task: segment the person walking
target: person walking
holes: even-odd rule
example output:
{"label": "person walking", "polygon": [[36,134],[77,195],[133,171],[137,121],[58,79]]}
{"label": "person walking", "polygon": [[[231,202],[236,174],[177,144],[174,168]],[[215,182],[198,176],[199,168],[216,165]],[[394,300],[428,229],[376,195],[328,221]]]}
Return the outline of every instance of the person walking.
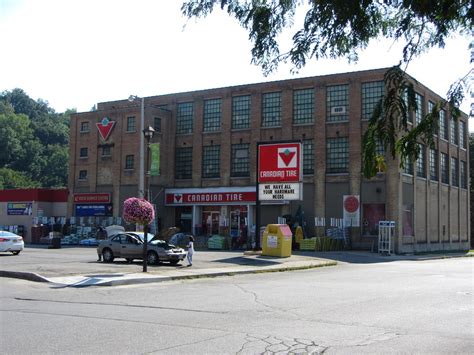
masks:
{"label": "person walking", "polygon": [[188,267],[192,266],[192,260],[194,252],[194,238],[193,236],[189,236],[189,242],[187,248],[188,248],[187,253],[187,257],[188,265],[187,265]]}

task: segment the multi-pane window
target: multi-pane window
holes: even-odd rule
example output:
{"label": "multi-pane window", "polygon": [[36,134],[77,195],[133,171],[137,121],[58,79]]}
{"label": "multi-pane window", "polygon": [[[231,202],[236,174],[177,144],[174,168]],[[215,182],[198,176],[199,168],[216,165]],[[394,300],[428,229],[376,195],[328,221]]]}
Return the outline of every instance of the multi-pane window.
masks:
{"label": "multi-pane window", "polygon": [[221,99],[210,99],[204,101],[204,106],[203,129],[204,132],[213,132],[221,130]]}
{"label": "multi-pane window", "polygon": [[438,181],[438,152],[436,149],[430,148],[429,168],[430,170],[430,180],[437,181]]}
{"label": "multi-pane window", "polygon": [[408,90],[406,89],[403,91],[402,98],[405,105],[406,111],[407,109],[406,115],[407,113],[407,121],[411,123],[413,123],[413,117],[412,112],[408,110],[409,103],[408,96]]}
{"label": "multi-pane window", "polygon": [[130,170],[134,169],[134,155],[126,155],[125,160],[125,168],[126,170]]}
{"label": "multi-pane window", "polygon": [[467,165],[465,161],[461,161],[460,168],[460,187],[466,189],[467,187]]}
{"label": "multi-pane window", "polygon": [[440,110],[439,115],[439,127],[440,137],[444,139],[444,140],[448,140],[448,124],[445,110]]}
{"label": "multi-pane window", "polygon": [[281,92],[275,92],[273,93],[266,93],[262,94],[262,127],[273,127],[281,125]]}
{"label": "multi-pane window", "polygon": [[90,130],[90,123],[87,121],[83,122],[81,122],[80,128],[80,132],[82,133],[89,132]]}
{"label": "multi-pane window", "polygon": [[313,139],[309,139],[307,140],[303,140],[302,148],[303,150],[303,174],[307,175],[311,175],[314,174],[314,141]]}
{"label": "multi-pane window", "polygon": [[250,110],[251,98],[248,94],[247,96],[240,96],[232,98],[232,129],[245,129],[250,127]]}
{"label": "multi-pane window", "polygon": [[406,174],[413,175],[414,171],[413,162],[408,159],[410,158],[406,157],[405,158],[404,163],[404,167],[403,172]]}
{"label": "multi-pane window", "polygon": [[458,123],[456,119],[454,118],[451,119],[450,136],[450,142],[455,145],[459,144],[458,143],[458,133],[459,135],[458,128]]}
{"label": "multi-pane window", "polygon": [[381,141],[377,139],[376,142],[376,155],[386,156],[385,155],[385,148]]}
{"label": "multi-pane window", "polygon": [[111,156],[111,146],[103,146],[102,149],[102,156],[104,157]]}
{"label": "multi-pane window", "polygon": [[293,93],[293,123],[296,124],[314,123],[314,89],[309,89],[295,90]]}
{"label": "multi-pane window", "polygon": [[211,146],[203,146],[202,173],[202,178],[216,178],[220,177],[220,145],[215,145]]}
{"label": "multi-pane window", "polygon": [[348,85],[339,85],[335,86],[327,86],[327,111],[326,115],[327,119],[327,122],[346,121],[348,120]]}
{"label": "multi-pane window", "polygon": [[420,144],[417,146],[419,147],[419,151],[418,158],[416,162],[417,172],[417,176],[425,178],[426,176],[426,150],[424,145]]}
{"label": "multi-pane window", "polygon": [[415,95],[416,106],[415,117],[415,121],[417,125],[421,122],[424,112],[424,101],[423,96],[417,93]]}
{"label": "multi-pane window", "polygon": [[465,149],[466,147],[466,122],[462,121],[460,121],[459,128],[459,143],[460,147]]}
{"label": "multi-pane window", "polygon": [[454,157],[451,157],[451,174],[452,186],[454,186],[458,187],[459,185],[459,170],[458,159]]}
{"label": "multi-pane window", "polygon": [[87,158],[88,156],[88,149],[87,147],[83,147],[81,148],[80,149],[80,158]]}
{"label": "multi-pane window", "polygon": [[177,147],[175,153],[175,179],[192,179],[192,153],[193,147]]}
{"label": "multi-pane window", "polygon": [[440,164],[441,178],[441,182],[447,184],[449,184],[449,166],[448,155],[444,153],[441,153],[440,156]]}
{"label": "multi-pane window", "polygon": [[133,116],[129,116],[131,117],[127,117],[127,122],[126,131],[129,132],[135,132],[136,130],[136,118]]}
{"label": "multi-pane window", "polygon": [[176,126],[177,124],[176,133],[179,134],[183,134],[192,133],[193,129],[193,102],[188,102],[186,103],[178,103],[177,108],[177,119]]}
{"label": "multi-pane window", "polygon": [[80,170],[79,173],[79,180],[86,180],[87,178],[87,170]]}
{"label": "multi-pane window", "polygon": [[376,106],[383,97],[384,89],[384,85],[383,81],[374,82],[362,83],[362,119],[370,119]]}
{"label": "multi-pane window", "polygon": [[327,153],[326,161],[327,173],[344,173],[348,171],[349,159],[349,152],[348,137],[339,137],[337,138],[328,138],[326,145],[326,155]]}
{"label": "multi-pane window", "polygon": [[250,172],[249,165],[250,160],[249,155],[250,155],[249,148],[250,145],[247,143],[240,144],[233,144],[231,148],[231,177],[246,177],[250,176]]}
{"label": "multi-pane window", "polygon": [[161,118],[159,117],[154,117],[154,123],[153,128],[155,131],[156,132],[161,132]]}
{"label": "multi-pane window", "polygon": [[[428,113],[431,114],[433,112],[435,105],[432,101],[428,101]],[[435,136],[437,135],[435,132]]]}

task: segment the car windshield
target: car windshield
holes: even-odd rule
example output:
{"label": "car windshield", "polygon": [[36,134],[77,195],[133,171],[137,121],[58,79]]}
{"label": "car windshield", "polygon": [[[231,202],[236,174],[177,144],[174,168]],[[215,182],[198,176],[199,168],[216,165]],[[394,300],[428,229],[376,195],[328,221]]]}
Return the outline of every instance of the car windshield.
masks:
{"label": "car windshield", "polygon": [[[128,234],[135,236],[138,239],[143,242],[144,240],[144,233],[142,232],[129,232]],[[154,237],[155,236],[151,233],[147,233],[147,241],[150,242]]]}

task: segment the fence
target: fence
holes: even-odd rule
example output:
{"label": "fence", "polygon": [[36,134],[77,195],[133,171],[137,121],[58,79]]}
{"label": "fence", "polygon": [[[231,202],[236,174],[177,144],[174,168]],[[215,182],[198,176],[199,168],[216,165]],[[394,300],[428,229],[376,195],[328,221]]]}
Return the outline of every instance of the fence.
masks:
{"label": "fence", "polygon": [[395,229],[395,221],[379,221],[378,242],[378,250],[379,254],[390,255],[393,251],[392,244],[392,240],[394,235]]}

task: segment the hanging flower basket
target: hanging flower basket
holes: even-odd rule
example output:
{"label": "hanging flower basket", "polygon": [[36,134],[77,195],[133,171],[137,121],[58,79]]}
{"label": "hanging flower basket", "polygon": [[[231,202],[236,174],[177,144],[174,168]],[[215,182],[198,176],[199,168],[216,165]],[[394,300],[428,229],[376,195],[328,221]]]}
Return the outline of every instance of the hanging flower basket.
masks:
{"label": "hanging flower basket", "polygon": [[124,201],[123,210],[123,217],[125,221],[129,223],[142,225],[144,226],[149,224],[155,219],[155,214],[153,206],[147,200],[139,198],[132,197]]}

